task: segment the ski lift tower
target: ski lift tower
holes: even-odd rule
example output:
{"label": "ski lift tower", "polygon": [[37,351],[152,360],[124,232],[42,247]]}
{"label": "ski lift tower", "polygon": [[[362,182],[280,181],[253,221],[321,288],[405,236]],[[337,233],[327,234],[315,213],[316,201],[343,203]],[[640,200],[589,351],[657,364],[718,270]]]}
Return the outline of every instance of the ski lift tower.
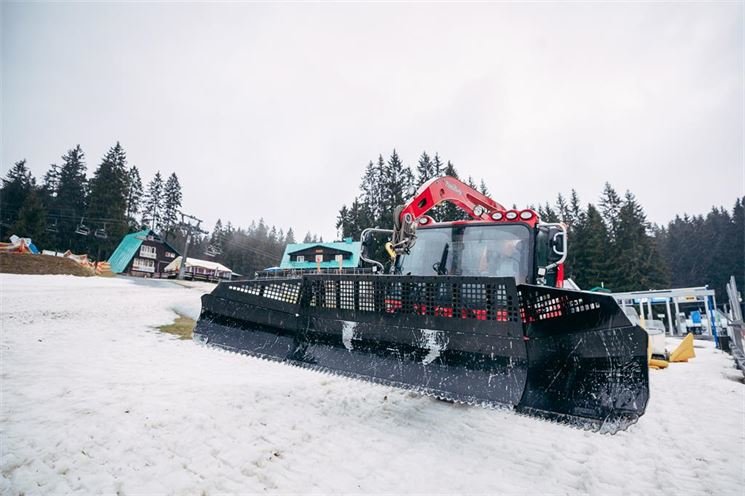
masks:
{"label": "ski lift tower", "polygon": [[193,232],[201,234],[206,234],[208,233],[200,228],[201,220],[193,216],[180,212],[181,218],[180,226],[185,229],[187,232],[184,249],[178,274],[178,279],[183,281],[184,277],[188,252]]}

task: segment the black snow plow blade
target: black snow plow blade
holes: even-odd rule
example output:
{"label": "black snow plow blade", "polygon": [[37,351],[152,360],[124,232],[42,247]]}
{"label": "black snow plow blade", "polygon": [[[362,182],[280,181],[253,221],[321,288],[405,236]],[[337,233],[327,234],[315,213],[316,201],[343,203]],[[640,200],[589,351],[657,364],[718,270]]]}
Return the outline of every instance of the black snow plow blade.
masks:
{"label": "black snow plow blade", "polygon": [[648,398],[647,333],[630,323],[611,296],[528,285],[515,286],[514,279],[444,276],[316,275],[297,278],[269,279],[222,283],[210,294],[203,296],[202,312],[194,332],[194,339],[219,348],[418,391],[445,399],[479,405],[510,408],[516,411],[611,434],[635,422],[644,412]]}

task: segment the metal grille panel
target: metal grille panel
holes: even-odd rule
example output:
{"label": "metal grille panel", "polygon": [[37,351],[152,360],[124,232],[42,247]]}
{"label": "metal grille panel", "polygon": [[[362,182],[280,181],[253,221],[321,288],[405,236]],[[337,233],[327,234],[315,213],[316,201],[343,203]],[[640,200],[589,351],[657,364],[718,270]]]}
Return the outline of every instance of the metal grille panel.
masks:
{"label": "metal grille panel", "polygon": [[256,296],[291,304],[298,304],[302,280],[279,281],[265,280],[252,280],[238,283],[232,283],[228,285],[228,290]]}
{"label": "metal grille panel", "polygon": [[440,277],[328,275],[306,276],[307,306],[318,309],[335,309],[388,314],[415,315],[510,322],[520,322],[519,309],[514,282],[510,279],[494,279],[459,277]]}
{"label": "metal grille panel", "polygon": [[521,303],[521,314],[524,322],[532,322],[543,321],[582,313],[600,309],[601,303],[597,299],[603,295],[588,294],[583,292],[553,291],[549,288],[539,292],[535,287],[530,290],[521,290],[519,294]]}

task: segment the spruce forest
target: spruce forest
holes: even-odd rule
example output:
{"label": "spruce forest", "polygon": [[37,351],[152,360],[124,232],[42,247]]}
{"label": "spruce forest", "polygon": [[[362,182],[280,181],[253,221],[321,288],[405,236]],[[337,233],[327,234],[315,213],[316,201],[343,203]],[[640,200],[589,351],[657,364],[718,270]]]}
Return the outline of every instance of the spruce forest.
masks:
{"label": "spruce forest", "polygon": [[[706,215],[678,215],[665,226],[649,223],[642,206],[630,191],[621,193],[606,183],[595,203],[582,201],[574,190],[558,194],[555,201],[525,206],[535,209],[546,222],[565,222],[569,228],[569,252],[565,273],[584,289],[602,285],[614,291],[620,291],[709,285],[722,295],[729,276],[735,274],[739,287],[745,287],[745,198],[735,199],[731,207],[714,206]],[[136,165],[129,165],[123,147],[118,142],[107,151],[89,177],[85,154],[79,144],[62,155],[60,164],[52,164],[39,182],[31,175],[25,160],[17,161],[4,178],[0,195],[0,237],[4,242],[12,234],[32,238],[40,249],[86,253],[95,259],[106,260],[125,234],[147,228],[154,229],[179,251],[183,248],[185,234],[180,215],[184,197],[177,174],[157,172],[145,185]],[[357,240],[365,227],[390,227],[394,209],[405,201],[410,191],[432,178],[444,175],[459,177],[455,165],[436,154],[422,153],[412,171],[394,150],[386,160],[381,155],[368,163],[363,172],[359,194],[339,210],[336,226],[340,238],[351,237]],[[260,219],[243,228],[218,220],[211,232],[197,235],[189,256],[217,261],[244,275],[278,264],[286,244],[296,242],[294,229],[277,229]],[[456,220],[468,217],[452,204],[442,204],[430,213],[437,220]],[[463,181],[488,196],[489,191],[484,181],[467,176]],[[307,232],[302,242],[323,242],[322,238]]]}
{"label": "spruce forest", "polygon": [[[89,178],[86,156],[79,144],[62,155],[60,164],[51,164],[40,182],[33,177],[24,159],[16,162],[4,178],[0,195],[0,240],[7,241],[11,234],[32,238],[39,249],[88,254],[93,260],[107,260],[125,234],[150,228],[161,234],[167,242],[180,251],[184,248],[185,234],[180,214],[183,202],[183,193],[177,174],[158,172],[145,184],[137,166],[128,164],[124,148],[118,142],[105,153]],[[219,219],[210,235],[196,235],[189,253],[190,257],[215,260],[225,264],[237,273],[246,274],[277,264],[286,244],[295,242],[294,233],[268,225],[261,219],[251,222],[248,228],[236,227],[229,222],[224,225]],[[320,240],[317,236],[307,233],[306,240]]]}
{"label": "spruce forest", "polygon": [[[607,182],[596,203],[582,201],[573,189],[567,194],[558,193],[555,202],[521,206],[535,209],[544,222],[565,222],[569,229],[569,251],[565,272],[584,290],[601,285],[614,291],[626,291],[710,285],[718,294],[725,295],[725,285],[731,275],[736,275],[738,287],[745,287],[745,198],[734,199],[731,209],[715,205],[707,215],[677,216],[664,227],[648,222],[642,206],[631,191],[619,193]],[[411,188],[417,188],[431,178],[446,175],[458,178],[488,196],[489,192],[483,180],[475,181],[473,177],[461,178],[452,162],[443,160],[436,152],[432,157],[426,151],[421,154],[413,171],[402,162],[394,149],[387,161],[382,155],[366,166],[361,182],[359,194],[339,210],[336,226],[342,237],[358,238],[363,229],[371,226],[388,227],[392,225],[394,208],[403,202]],[[438,221],[464,219],[467,215],[451,204],[435,207],[430,215]]]}

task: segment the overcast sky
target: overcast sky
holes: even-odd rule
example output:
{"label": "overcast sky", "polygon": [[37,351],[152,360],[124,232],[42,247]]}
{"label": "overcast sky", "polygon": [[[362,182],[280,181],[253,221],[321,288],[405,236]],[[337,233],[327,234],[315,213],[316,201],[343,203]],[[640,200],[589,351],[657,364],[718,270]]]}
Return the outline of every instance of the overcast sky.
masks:
{"label": "overcast sky", "polygon": [[423,149],[452,161],[462,175],[483,178],[498,203],[522,205],[554,200],[557,193],[577,189],[583,201],[596,201],[605,182],[636,194],[653,222],[666,223],[677,213],[706,213],[714,203],[731,207],[738,195],[744,195],[743,4],[605,3],[565,4],[392,4],[58,4],[2,3],[2,176],[16,160],[25,158],[37,178],[69,148],[81,143],[91,173],[109,147],[119,140],[147,183],[156,171],[177,173],[184,189],[184,210],[205,220],[209,229],[218,217],[245,226],[259,217],[286,230],[291,225],[300,237],[309,230],[334,239],[337,210],[356,195],[365,163],[395,148],[412,168]]}

